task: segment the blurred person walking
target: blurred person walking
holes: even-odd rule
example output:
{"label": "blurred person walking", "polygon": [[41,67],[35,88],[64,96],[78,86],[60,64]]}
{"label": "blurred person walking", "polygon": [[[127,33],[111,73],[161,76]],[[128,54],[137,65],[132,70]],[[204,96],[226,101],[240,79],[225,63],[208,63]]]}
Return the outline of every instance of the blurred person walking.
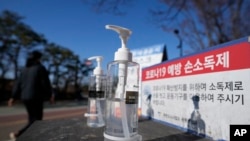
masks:
{"label": "blurred person walking", "polygon": [[44,100],[49,98],[52,103],[54,102],[54,98],[52,92],[51,84],[49,78],[48,73],[45,67],[41,64],[40,60],[43,54],[38,51],[33,51],[29,56],[27,59],[25,68],[22,70],[20,76],[16,81],[14,85],[12,95],[8,102],[8,106],[12,106],[15,100],[20,98],[22,101],[26,109],[28,116],[28,122],[26,126],[25,126],[17,132],[13,133],[15,132],[10,133],[10,137],[11,139],[15,139],[18,137],[31,126],[32,123],[37,120],[42,120],[43,116],[43,104]]}

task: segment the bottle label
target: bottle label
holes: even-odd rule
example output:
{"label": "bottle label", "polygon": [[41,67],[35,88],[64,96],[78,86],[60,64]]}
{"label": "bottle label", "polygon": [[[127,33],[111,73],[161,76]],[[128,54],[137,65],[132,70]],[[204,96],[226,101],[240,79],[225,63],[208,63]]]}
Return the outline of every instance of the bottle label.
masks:
{"label": "bottle label", "polygon": [[104,98],[105,94],[105,92],[103,91],[89,91],[89,98]]}
{"label": "bottle label", "polygon": [[138,104],[138,92],[136,91],[126,91],[126,99],[125,100],[126,104]]}

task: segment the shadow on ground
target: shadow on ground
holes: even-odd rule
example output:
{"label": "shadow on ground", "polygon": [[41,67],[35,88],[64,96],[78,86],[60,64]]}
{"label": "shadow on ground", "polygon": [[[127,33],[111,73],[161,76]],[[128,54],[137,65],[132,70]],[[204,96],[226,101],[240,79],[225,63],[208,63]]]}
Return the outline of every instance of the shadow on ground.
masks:
{"label": "shadow on ground", "polygon": [[204,139],[209,140],[206,138],[197,136],[187,133],[179,133],[181,134],[176,134],[164,137],[162,137],[150,140],[151,141],[202,141]]}

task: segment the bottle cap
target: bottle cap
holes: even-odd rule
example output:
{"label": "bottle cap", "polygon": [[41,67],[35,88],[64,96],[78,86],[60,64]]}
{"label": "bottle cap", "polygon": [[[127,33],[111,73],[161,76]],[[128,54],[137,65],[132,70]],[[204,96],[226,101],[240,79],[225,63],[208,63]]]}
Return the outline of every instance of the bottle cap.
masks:
{"label": "bottle cap", "polygon": [[121,48],[118,49],[115,53],[114,60],[116,61],[120,60],[118,61],[132,61],[132,54],[128,48],[126,46],[127,41],[129,37],[132,33],[132,31],[126,28],[114,25],[105,25],[106,29],[108,29],[116,31],[118,33],[121,40]]}
{"label": "bottle cap", "polygon": [[96,75],[102,75],[103,73],[103,71],[101,67],[101,63],[103,59],[103,57],[101,56],[92,56],[94,57],[89,57],[88,60],[96,60],[97,64],[96,68],[93,70],[93,74]]}

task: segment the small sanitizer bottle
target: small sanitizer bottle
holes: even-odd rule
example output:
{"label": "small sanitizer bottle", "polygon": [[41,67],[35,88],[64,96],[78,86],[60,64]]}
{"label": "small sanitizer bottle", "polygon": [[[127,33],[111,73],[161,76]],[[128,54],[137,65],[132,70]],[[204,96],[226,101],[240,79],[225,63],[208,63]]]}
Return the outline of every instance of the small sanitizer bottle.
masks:
{"label": "small sanitizer bottle", "polygon": [[137,141],[141,140],[141,137],[138,133],[138,115],[137,111],[138,107],[138,102],[139,80],[139,72],[140,68],[138,63],[132,62],[132,54],[128,48],[126,47],[126,43],[128,38],[131,33],[130,30],[119,26],[111,25],[106,25],[106,28],[116,31],[120,36],[121,41],[122,45],[115,54],[114,61],[108,64],[107,76],[106,111],[106,123],[104,133],[105,141]]}
{"label": "small sanitizer bottle", "polygon": [[105,124],[105,98],[106,82],[106,78],[101,67],[101,62],[103,58],[102,56],[94,56],[87,59],[90,60],[96,60],[97,62],[97,66],[93,71],[93,75],[90,76],[89,85],[89,89],[88,87],[89,92],[88,103],[88,108],[87,112],[89,112],[85,114],[85,117],[87,117],[87,125],[90,127],[103,127]]}

